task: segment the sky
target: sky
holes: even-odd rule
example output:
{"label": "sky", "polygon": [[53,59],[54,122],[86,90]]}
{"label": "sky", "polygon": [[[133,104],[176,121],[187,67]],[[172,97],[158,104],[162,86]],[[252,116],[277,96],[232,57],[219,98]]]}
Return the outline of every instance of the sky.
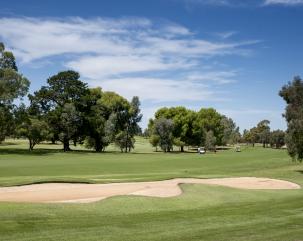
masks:
{"label": "sky", "polygon": [[278,94],[281,87],[298,75],[303,76],[303,0],[127,0],[99,1],[95,0],[77,1],[65,0],[57,1],[20,0],[8,1],[0,0],[0,39],[15,55],[19,69],[31,82],[30,93],[45,85],[48,77],[61,71],[71,69],[79,72],[82,80],[92,87],[100,86],[106,91],[115,91],[130,100],[134,96],[139,96],[144,117],[141,126],[144,128],[157,109],[164,106],[185,106],[194,110],[212,107],[235,120],[242,130],[251,128],[264,119],[270,120],[272,129],[286,129],[286,123],[282,116],[286,105]]}

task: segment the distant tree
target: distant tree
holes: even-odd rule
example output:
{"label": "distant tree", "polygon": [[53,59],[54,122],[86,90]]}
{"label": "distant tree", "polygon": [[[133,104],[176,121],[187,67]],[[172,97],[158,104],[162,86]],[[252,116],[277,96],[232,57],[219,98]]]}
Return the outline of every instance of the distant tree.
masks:
{"label": "distant tree", "polygon": [[117,135],[116,133],[114,144],[119,147],[122,153],[123,152],[128,152],[132,149],[134,148],[135,138],[130,136],[128,132],[126,131],[120,131]]}
{"label": "distant tree", "polygon": [[26,108],[24,104],[21,104],[14,112],[16,129],[15,130],[15,135],[18,137],[27,138],[29,142],[29,150],[31,151],[35,148],[33,147],[46,139],[49,133],[48,132],[48,126],[46,122],[38,115],[34,115],[30,107]]}
{"label": "distant tree", "polygon": [[20,127],[19,125],[17,130],[18,136],[27,138],[29,141],[29,150],[31,151],[33,150],[35,145],[38,144],[44,140],[45,140],[48,134],[47,129],[47,124],[45,121],[37,119],[38,118],[29,118],[27,121],[26,119]]}
{"label": "distant tree", "polygon": [[130,103],[130,107],[127,111],[125,117],[125,124],[124,131],[119,133],[119,138],[120,140],[122,135],[123,136],[124,142],[124,146],[125,152],[130,152],[134,147],[134,136],[138,134],[141,130],[138,124],[141,120],[142,116],[140,108],[140,103],[139,99],[136,95],[135,97],[133,97]]}
{"label": "distant tree", "polygon": [[173,121],[174,127],[173,131],[173,135],[175,139],[175,145],[179,146],[182,153],[183,151],[184,153],[184,146],[186,145],[190,145],[195,144],[197,138],[193,135],[193,123],[195,119],[195,113],[192,111],[185,108],[186,107],[178,106],[180,107],[175,107],[167,108],[165,107],[158,110],[155,114],[155,118],[158,119],[163,118],[170,119]]}
{"label": "distant tree", "polygon": [[223,116],[214,109],[212,108],[205,109],[203,108],[198,112],[193,125],[194,129],[194,135],[200,137],[200,139],[197,144],[198,145],[203,145],[205,142],[205,133],[212,131],[213,134],[216,138],[216,145],[221,145],[224,134],[224,127],[222,124],[222,120]]}
{"label": "distant tree", "polygon": [[11,107],[9,106],[4,105],[0,105],[0,143],[2,143],[5,139],[5,137],[12,133],[13,129],[13,125],[14,121],[13,116],[11,112]]}
{"label": "distant tree", "polygon": [[144,138],[146,138],[150,137],[149,129],[147,128],[145,128],[142,134]]}
{"label": "distant tree", "polygon": [[232,119],[222,115],[221,124],[223,127],[223,131],[222,144],[224,145],[229,144],[233,144],[238,143],[241,137],[239,130],[239,126],[238,128],[235,123]]}
{"label": "distant tree", "polygon": [[252,145],[253,147],[256,145],[254,144],[258,142],[259,134],[258,136],[258,131],[256,127],[254,127],[249,130],[250,131],[244,130],[243,137],[244,141],[247,143],[253,144]]}
{"label": "distant tree", "polygon": [[173,121],[169,119],[163,118],[159,118],[161,119],[156,119],[154,122],[154,127],[153,134],[159,137],[159,145],[161,149],[165,152],[170,152],[173,148],[173,139],[174,141],[173,132]]}
{"label": "distant tree", "polygon": [[206,150],[209,150],[217,152],[216,151],[216,145],[217,141],[212,130],[211,130],[207,132],[206,135],[205,142],[205,146]]}
{"label": "distant tree", "polygon": [[303,82],[301,78],[297,76],[293,81],[282,87],[279,94],[285,101],[287,105],[286,110],[284,116],[287,122],[286,141],[288,152],[293,159],[294,160],[299,160],[301,163],[303,159]]}
{"label": "distant tree", "polygon": [[269,127],[270,121],[266,120],[261,120],[257,125],[256,132],[257,130],[258,139],[263,145],[264,149],[269,143],[270,139],[270,125]]}
{"label": "distant tree", "polygon": [[55,136],[58,136],[59,140],[63,143],[63,151],[70,151],[70,141],[74,139],[74,143],[83,135],[82,131],[83,117],[81,114],[83,96],[86,96],[89,91],[86,84],[79,80],[80,76],[76,71],[63,71],[51,77],[47,80],[48,86],[43,86],[40,90],[35,92],[34,95],[29,95],[31,105],[48,115],[47,121]]}
{"label": "distant tree", "polygon": [[184,152],[184,146],[187,144],[185,142],[181,140],[181,137],[177,138],[174,138],[173,142],[175,146],[179,147],[181,152]]}
{"label": "distant tree", "polygon": [[274,147],[278,149],[285,145],[285,132],[281,130],[275,130],[270,133],[270,143],[271,147]]}
{"label": "distant tree", "polygon": [[155,147],[157,153],[157,150],[158,152],[157,148],[160,144],[160,136],[158,135],[151,135],[150,139],[149,140],[152,146]]}

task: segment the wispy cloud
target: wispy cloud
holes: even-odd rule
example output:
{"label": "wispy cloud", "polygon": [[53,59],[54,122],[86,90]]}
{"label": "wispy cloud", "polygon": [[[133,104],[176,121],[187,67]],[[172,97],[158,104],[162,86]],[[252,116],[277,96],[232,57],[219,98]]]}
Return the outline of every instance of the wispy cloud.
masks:
{"label": "wispy cloud", "polygon": [[[204,61],[228,55],[247,56],[252,50],[252,46],[260,42],[258,40],[232,41],[228,38],[235,32],[228,32],[222,33],[219,41],[214,41],[202,38],[194,31],[178,24],[164,21],[157,22],[144,18],[123,18],[119,19],[97,18],[92,19],[74,18],[56,19],[34,18],[0,18],[0,39],[4,41],[7,46],[12,49],[23,65],[40,67],[36,63],[48,63],[54,56],[61,61],[63,67],[73,69],[80,72],[82,78],[92,86],[101,86],[106,90],[113,90],[129,98],[134,95],[139,95],[142,100],[155,102],[193,101],[202,100],[215,101],[219,100],[213,87],[211,86],[234,83],[237,79],[237,71],[228,69],[216,68],[205,68]],[[220,95],[221,99],[225,98]]]}
{"label": "wispy cloud", "polygon": [[235,31],[225,31],[223,32],[216,32],[215,35],[216,35],[223,39],[227,39],[237,34],[237,32]]}
{"label": "wispy cloud", "polygon": [[303,5],[303,0],[182,0],[184,1],[188,4],[194,4],[207,5],[217,7],[255,7],[262,6],[277,5],[292,6]]}
{"label": "wispy cloud", "polygon": [[221,7],[239,7],[254,6],[258,4],[262,0],[181,0],[184,1],[188,4],[196,4]]}
{"label": "wispy cloud", "polygon": [[283,5],[288,6],[303,5],[303,0],[265,0],[264,5]]}

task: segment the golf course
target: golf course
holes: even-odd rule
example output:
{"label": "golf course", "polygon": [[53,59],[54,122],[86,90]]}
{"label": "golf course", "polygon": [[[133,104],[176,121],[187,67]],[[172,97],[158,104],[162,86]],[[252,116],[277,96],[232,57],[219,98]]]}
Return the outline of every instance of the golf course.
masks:
{"label": "golf course", "polygon": [[135,0],[41,1],[37,0],[17,1],[1,1],[0,10],[0,241],[303,241],[303,30],[302,26],[303,0]]}
{"label": "golf course", "polygon": [[[303,235],[302,223],[303,219],[302,205],[303,189],[285,190],[252,190],[204,184],[180,184],[182,194],[172,197],[150,197],[131,195],[116,196],[90,203],[48,203],[0,202],[1,219],[0,226],[0,240],[10,241],[57,240],[194,240],[246,241],[250,240],[285,241],[301,240]],[[80,146],[74,147],[72,152],[64,153],[61,145],[41,144],[29,153],[26,140],[17,140],[9,139],[0,146],[0,186],[5,187],[45,183],[90,183],[94,184],[157,181],[179,178],[197,178],[202,179],[240,177],[252,177],[269,178],[288,181],[303,186],[303,167],[299,163],[293,162],[285,150],[242,145],[240,153],[233,149],[200,155],[194,152],[174,152],[168,153],[156,152],[144,137],[136,137],[135,150],[130,153],[122,153],[112,145],[102,154],[89,151]]]}

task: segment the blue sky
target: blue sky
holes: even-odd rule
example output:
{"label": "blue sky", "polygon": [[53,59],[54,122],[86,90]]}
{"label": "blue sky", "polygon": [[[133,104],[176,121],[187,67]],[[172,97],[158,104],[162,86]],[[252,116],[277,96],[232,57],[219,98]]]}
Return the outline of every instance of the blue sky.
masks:
{"label": "blue sky", "polygon": [[147,121],[158,107],[183,105],[196,110],[202,107],[213,107],[222,113],[233,118],[242,129],[250,128],[263,119],[271,120],[272,129],[284,129],[286,125],[282,115],[285,105],[278,95],[279,89],[296,75],[303,75],[303,19],[303,0],[158,0],[64,1],[52,1],[16,1],[1,1],[0,18],[0,39],[16,55],[20,71],[31,80],[31,93],[46,83],[46,78],[62,70],[73,69],[80,72],[82,80],[88,83],[91,87],[100,86],[105,90],[113,90],[129,99],[134,95],[138,95],[141,99],[144,118],[142,126],[146,125]]}

